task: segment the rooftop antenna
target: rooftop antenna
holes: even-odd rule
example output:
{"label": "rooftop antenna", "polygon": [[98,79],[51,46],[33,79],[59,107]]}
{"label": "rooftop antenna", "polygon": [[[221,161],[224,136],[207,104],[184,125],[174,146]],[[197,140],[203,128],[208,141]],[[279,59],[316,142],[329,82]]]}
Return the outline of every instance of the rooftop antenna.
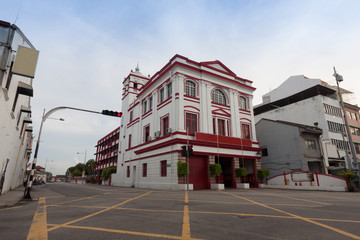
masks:
{"label": "rooftop antenna", "polygon": [[19,16],[21,9],[21,7],[19,7],[19,9],[17,13],[16,20],[15,18],[14,24],[16,24],[16,22]]}

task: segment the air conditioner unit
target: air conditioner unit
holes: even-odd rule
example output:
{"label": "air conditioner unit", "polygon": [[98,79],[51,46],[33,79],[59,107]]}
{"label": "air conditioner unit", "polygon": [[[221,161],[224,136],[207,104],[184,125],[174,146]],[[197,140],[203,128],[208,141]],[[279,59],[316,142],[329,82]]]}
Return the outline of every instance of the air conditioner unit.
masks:
{"label": "air conditioner unit", "polygon": [[168,134],[172,132],[172,129],[170,128],[168,128],[164,131]]}
{"label": "air conditioner unit", "polygon": [[148,136],[146,139],[146,141],[151,141],[151,136]]}
{"label": "air conditioner unit", "polygon": [[156,139],[157,138],[160,137],[160,131],[156,131],[154,134]]}

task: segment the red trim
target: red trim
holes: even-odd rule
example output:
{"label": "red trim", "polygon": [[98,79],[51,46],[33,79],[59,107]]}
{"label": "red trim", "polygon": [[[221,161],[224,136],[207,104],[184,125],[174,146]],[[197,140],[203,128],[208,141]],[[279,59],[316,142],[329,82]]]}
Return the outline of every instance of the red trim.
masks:
{"label": "red trim", "polygon": [[179,150],[171,150],[173,151],[162,152],[164,153],[155,154],[150,156],[142,157],[138,158],[125,161],[125,163],[136,161],[145,159],[159,156],[168,154],[176,152],[182,152]]}
{"label": "red trim", "polygon": [[127,124],[127,128],[128,128],[139,122],[140,118],[139,117],[135,119],[131,122]]}
{"label": "red trim", "polygon": [[[219,75],[208,71],[203,69],[201,69],[201,64],[179,55],[175,55],[161,70],[155,73],[148,83],[146,83],[144,87],[139,94],[140,95],[159,80],[161,78],[172,68],[176,67],[177,66],[182,67],[198,72],[219,78],[233,83],[249,89],[254,91],[256,88],[247,85],[238,81]],[[187,61],[187,62],[194,63],[200,67],[195,67],[176,61],[172,63],[172,62],[177,57],[181,58]],[[239,77],[229,75],[232,77],[238,80],[239,78]],[[221,70],[215,68],[216,70],[217,71],[221,72]],[[246,80],[240,78],[240,79],[244,81]],[[252,82],[250,81],[248,80],[248,82]]]}
{"label": "red trim", "polygon": [[165,100],[160,104],[157,106],[157,110],[159,110],[165,106],[172,102],[171,100],[172,98],[173,97],[169,97],[169,98]]}
{"label": "red trim", "polygon": [[152,109],[142,115],[142,120],[151,115],[152,113]]}
{"label": "red trim", "polygon": [[196,101],[189,99],[184,98],[185,101],[193,102],[199,104],[200,102],[201,101]]}
{"label": "red trim", "polygon": [[[214,109],[216,110],[212,110],[212,114],[215,115],[219,115],[229,117],[231,117],[231,114],[230,114],[223,109]],[[224,113],[219,113],[216,111],[220,111]]]}
{"label": "red trim", "polygon": [[200,112],[200,109],[197,108],[193,106],[187,105],[183,107],[186,108],[192,108]]}

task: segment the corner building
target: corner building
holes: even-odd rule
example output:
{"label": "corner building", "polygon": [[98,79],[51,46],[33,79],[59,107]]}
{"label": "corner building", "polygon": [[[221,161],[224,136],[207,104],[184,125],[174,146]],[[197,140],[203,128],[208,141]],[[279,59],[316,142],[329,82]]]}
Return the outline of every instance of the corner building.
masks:
{"label": "corner building", "polygon": [[209,164],[218,163],[222,166],[222,181],[226,187],[236,187],[239,180],[235,175],[235,168],[246,167],[248,175],[247,180],[251,186],[257,187],[256,174],[257,169],[261,168],[259,144],[256,140],[256,136],[252,103],[254,88],[251,81],[239,77],[218,60],[206,62],[197,62],[176,54],[163,68],[151,77],[142,75],[138,67],[127,76],[123,82],[122,110],[123,114],[121,119],[117,173],[112,176],[112,185],[142,188],[181,190],[186,189],[186,178],[177,175],[177,161],[186,161],[186,157],[181,156],[181,147],[188,143],[193,146],[193,155],[189,161],[189,175],[190,189],[210,189],[216,178],[210,175]]}

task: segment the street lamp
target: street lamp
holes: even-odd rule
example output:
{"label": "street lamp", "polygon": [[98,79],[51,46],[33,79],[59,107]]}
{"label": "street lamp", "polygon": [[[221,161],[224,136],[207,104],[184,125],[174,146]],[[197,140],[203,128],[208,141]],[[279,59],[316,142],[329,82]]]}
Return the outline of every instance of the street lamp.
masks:
{"label": "street lamp", "polygon": [[[67,109],[92,113],[107,115],[109,115],[109,111],[107,112],[100,112],[84,109],[77,108],[65,106],[59,106],[61,107],[57,107],[50,110],[45,114],[45,108],[44,110],[42,119],[39,131],[38,139],[36,145],[34,157],[30,174],[28,178],[27,185],[24,192],[24,199],[31,199],[30,193],[35,170],[36,161],[39,148],[40,138],[43,124],[48,117],[53,113],[57,111]],[[121,117],[122,113],[117,113],[117,117]],[[64,120],[62,119],[58,119],[62,121]]]}
{"label": "street lamp", "polygon": [[84,154],[85,155],[84,158],[84,169],[82,173],[82,185],[84,180],[85,174],[86,159],[87,150],[86,148],[84,153],[77,152],[77,154]]}

